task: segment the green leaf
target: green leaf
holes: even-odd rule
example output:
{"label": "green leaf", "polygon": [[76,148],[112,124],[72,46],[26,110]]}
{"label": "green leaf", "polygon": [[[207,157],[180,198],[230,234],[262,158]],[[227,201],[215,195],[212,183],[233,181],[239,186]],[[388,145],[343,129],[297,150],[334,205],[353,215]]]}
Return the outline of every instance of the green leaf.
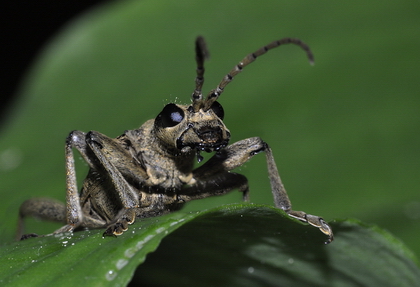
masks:
{"label": "green leaf", "polygon": [[130,280],[135,268],[144,261],[147,254],[155,250],[163,237],[191,219],[193,215],[174,214],[166,217],[152,218],[145,220],[118,238],[110,237],[102,237],[103,230],[86,231],[74,233],[66,233],[26,240],[4,247],[0,251],[1,264],[0,271],[0,282],[17,286],[75,286],[79,285],[86,286],[125,286]]}
{"label": "green leaf", "polygon": [[414,286],[420,282],[420,271],[413,261],[413,255],[395,238],[376,227],[367,226],[355,220],[332,222],[336,238],[330,245],[323,244],[326,238],[319,230],[291,219],[278,209],[267,206],[247,204],[235,204],[212,209],[201,213],[177,214],[143,220],[133,225],[126,233],[119,237],[102,237],[103,230],[77,232],[73,234],[64,234],[25,240],[0,249],[0,282],[12,286],[126,286],[135,271],[135,276],[131,284],[138,286]]}
{"label": "green leaf", "polygon": [[419,286],[420,270],[413,261],[413,255],[401,243],[386,232],[374,226],[368,226],[356,220],[338,221],[331,223],[337,239],[328,245],[323,244],[324,236],[316,229],[296,222],[286,217],[283,212],[270,207],[232,205],[205,214],[185,225],[163,240],[158,250],[147,258],[147,262],[137,269],[133,286],[207,286]]}

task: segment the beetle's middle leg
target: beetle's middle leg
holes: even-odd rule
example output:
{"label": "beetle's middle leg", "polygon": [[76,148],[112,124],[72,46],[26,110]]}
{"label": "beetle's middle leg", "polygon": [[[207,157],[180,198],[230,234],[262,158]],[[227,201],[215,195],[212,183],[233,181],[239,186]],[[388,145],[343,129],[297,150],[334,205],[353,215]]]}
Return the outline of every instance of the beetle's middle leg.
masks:
{"label": "beetle's middle leg", "polygon": [[[308,214],[302,211],[294,211],[278,172],[271,149],[268,145],[258,137],[254,137],[239,141],[229,146],[217,153],[207,162],[193,172],[197,183],[195,188],[189,188],[189,190],[195,190],[197,198],[208,196],[220,193],[224,193],[235,188],[241,187],[245,195],[249,192],[246,178],[244,176],[228,172],[231,170],[242,165],[258,153],[265,151],[268,170],[275,206],[285,211],[288,215],[318,228],[325,234],[329,236],[328,242],[333,241],[333,234],[329,225],[320,217]],[[211,191],[214,187],[217,191]],[[207,186],[211,188],[202,188]]]}

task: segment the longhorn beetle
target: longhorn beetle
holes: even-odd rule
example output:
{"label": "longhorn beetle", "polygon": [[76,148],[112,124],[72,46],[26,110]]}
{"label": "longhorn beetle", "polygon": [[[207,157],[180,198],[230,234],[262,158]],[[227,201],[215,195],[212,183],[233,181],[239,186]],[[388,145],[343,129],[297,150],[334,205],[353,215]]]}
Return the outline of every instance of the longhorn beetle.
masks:
{"label": "longhorn beetle", "polygon": [[[282,183],[269,145],[258,137],[248,138],[229,145],[230,132],[223,122],[224,110],[217,100],[226,87],[243,68],[268,51],[281,45],[291,43],[299,46],[305,51],[310,62],[313,63],[313,55],[309,47],[299,39],[285,38],[271,43],[248,55],[231,70],[222,80],[217,87],[204,98],[201,91],[204,80],[204,60],[209,56],[203,37],[197,37],[195,44],[197,69],[191,105],[167,104],[155,119],[148,120],[140,128],[127,131],[120,136],[114,139],[95,131],[88,132],[72,131],[67,138],[65,146],[66,172],[66,205],[50,199],[33,198],[26,201],[20,206],[18,233],[22,233],[24,216],[34,216],[49,220],[62,222],[66,224],[53,233],[67,232],[82,228],[106,228],[104,235],[120,235],[138,218],[154,217],[178,210],[188,201],[224,194],[235,189],[242,191],[244,200],[248,200],[248,182],[246,177],[230,171],[240,166],[260,152],[265,152],[270,182],[275,205],[292,217],[317,227],[328,236],[326,243],[333,241],[333,234],[329,225],[320,217],[292,210],[290,201]],[[90,168],[79,194],[76,182],[73,148],[77,149]],[[193,168],[195,157],[200,163],[203,158],[199,153],[204,152],[216,152],[209,160],[197,168]],[[38,236],[34,234],[25,237]]]}

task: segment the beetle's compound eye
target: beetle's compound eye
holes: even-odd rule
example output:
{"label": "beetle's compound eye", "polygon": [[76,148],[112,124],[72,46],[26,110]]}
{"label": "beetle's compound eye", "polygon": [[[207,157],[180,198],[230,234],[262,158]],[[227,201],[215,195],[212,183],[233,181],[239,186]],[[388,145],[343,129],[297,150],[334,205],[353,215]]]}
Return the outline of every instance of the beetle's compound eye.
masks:
{"label": "beetle's compound eye", "polygon": [[171,127],[175,126],[181,122],[184,118],[184,111],[175,104],[171,103],[172,104],[167,104],[163,109],[161,113],[157,116],[156,121],[156,123],[165,128],[166,127]]}
{"label": "beetle's compound eye", "polygon": [[224,117],[224,110],[222,106],[219,102],[215,101],[211,106],[210,109],[213,110],[214,114],[215,113],[222,121]]}

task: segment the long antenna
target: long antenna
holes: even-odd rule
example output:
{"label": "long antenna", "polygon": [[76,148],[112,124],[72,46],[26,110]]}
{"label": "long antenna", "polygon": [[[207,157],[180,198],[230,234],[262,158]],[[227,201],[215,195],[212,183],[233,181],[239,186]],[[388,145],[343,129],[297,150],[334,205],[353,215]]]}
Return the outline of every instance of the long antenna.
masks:
{"label": "long antenna", "polygon": [[204,81],[204,73],[205,71],[204,66],[204,62],[209,56],[209,55],[204,38],[201,36],[196,37],[195,45],[196,57],[195,57],[197,65],[196,71],[197,75],[195,79],[196,86],[194,91],[192,95],[193,104],[192,104],[194,112],[196,112],[203,106],[202,88]]}
{"label": "long antenna", "polygon": [[[299,39],[295,38],[285,38],[275,41],[274,41],[267,45],[248,55],[244,58],[227,74],[224,77],[217,87],[209,92],[205,101],[203,109],[208,110],[211,106],[213,102],[217,100],[219,96],[223,93],[224,88],[230,83],[237,74],[241,72],[243,68],[251,63],[256,60],[256,58],[264,54],[270,50],[284,44],[289,44],[291,43],[300,46],[306,53],[309,60],[310,64],[314,64],[314,57],[308,45],[303,42]],[[200,90],[201,92],[201,85]],[[198,74],[198,68],[197,71]]]}

